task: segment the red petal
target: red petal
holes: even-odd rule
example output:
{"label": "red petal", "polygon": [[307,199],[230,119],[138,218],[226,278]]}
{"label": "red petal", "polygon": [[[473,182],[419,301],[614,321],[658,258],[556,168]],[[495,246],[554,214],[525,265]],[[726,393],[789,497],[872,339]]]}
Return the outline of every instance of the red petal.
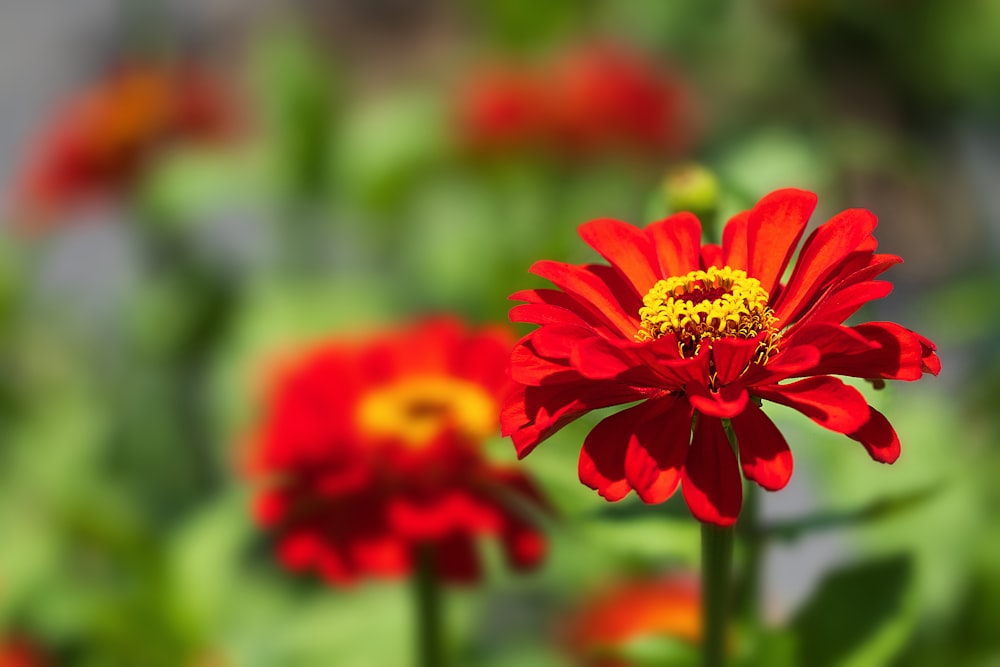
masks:
{"label": "red petal", "polygon": [[698,520],[723,526],[733,525],[738,517],[742,503],[742,480],[736,458],[719,419],[699,415],[682,477],[682,492],[691,512]]}
{"label": "red petal", "polygon": [[748,366],[756,353],[764,334],[753,339],[731,338],[721,338],[712,344],[712,354],[719,384],[724,386],[736,380]]}
{"label": "red petal", "polygon": [[809,324],[825,322],[840,324],[852,315],[865,304],[873,300],[886,297],[892,290],[892,285],[884,281],[868,281],[854,284],[831,293],[822,300],[821,306],[816,309],[815,314],[809,320]]}
{"label": "red petal", "polygon": [[563,385],[516,388],[508,397],[501,412],[501,424],[502,434],[511,437],[519,458],[526,456],[541,442],[561,428],[591,410],[634,401],[645,397],[640,391],[630,387],[609,383],[577,382]]}
{"label": "red petal", "polygon": [[618,329],[612,325],[602,314],[596,314],[592,306],[565,292],[555,289],[520,290],[507,297],[511,300],[525,301],[529,304],[546,305],[563,309],[570,312],[602,334],[615,336],[619,335]]}
{"label": "red petal", "polygon": [[883,463],[894,463],[900,455],[900,444],[897,434],[885,416],[880,412],[869,406],[869,413],[867,422],[855,432],[848,434],[850,438],[860,442],[874,460]]}
{"label": "red petal", "polygon": [[795,189],[784,189],[770,193],[758,202],[748,214],[746,231],[747,243],[748,274],[759,280],[763,288],[773,295],[775,289],[816,205],[817,197],[813,193]]}
{"label": "red petal", "polygon": [[750,211],[743,211],[733,216],[727,223],[723,231],[723,240],[722,244],[724,265],[737,269],[746,270],[748,266],[747,261],[747,227]]}
{"label": "red petal", "polygon": [[633,336],[640,326],[636,311],[635,315],[626,314],[621,305],[622,297],[615,294],[606,282],[600,278],[588,267],[582,267],[543,259],[533,265],[530,271],[549,281],[584,302],[591,313],[600,316],[622,334],[627,337]]}
{"label": "red petal", "polygon": [[691,436],[692,408],[686,400],[663,399],[655,407],[658,414],[650,416],[647,421],[638,425],[627,449],[624,468],[627,480],[645,503],[659,503],[668,499],[676,490],[688,451]]}
{"label": "red petal", "polygon": [[848,328],[829,325],[811,326],[798,331],[795,338],[807,339],[821,350],[822,358],[813,371],[818,374],[833,374],[865,378],[878,378],[911,381],[920,379],[925,371],[927,350],[924,345],[926,339],[911,331],[892,322],[874,322]]}
{"label": "red petal", "polygon": [[754,394],[764,399],[790,407],[801,412],[822,426],[839,433],[851,433],[861,427],[867,417],[867,403],[859,392],[836,378],[828,376],[815,376],[785,385],[758,386],[754,388]]}
{"label": "red petal", "polygon": [[731,420],[738,444],[742,469],[745,476],[767,490],[774,491],[784,488],[791,476],[793,467],[793,458],[786,441],[780,431],[755,403],[751,402],[745,411]]}
{"label": "red petal", "polygon": [[922,349],[922,368],[924,372],[937,376],[941,369],[941,365],[940,360],[936,354],[936,345],[928,339],[918,334],[915,334],[918,339]]}
{"label": "red petal", "polygon": [[586,223],[579,228],[580,237],[599,253],[626,277],[640,295],[645,294],[660,277],[658,263],[655,252],[649,238],[641,229],[621,221],[610,219],[601,219]]}
{"label": "red petal", "polygon": [[721,246],[716,244],[707,244],[701,247],[701,267],[704,269],[714,266],[720,267],[723,266],[723,256]]}
{"label": "red petal", "polygon": [[742,381],[745,386],[752,387],[764,384],[773,384],[790,377],[817,374],[812,371],[819,362],[821,357],[819,350],[814,345],[788,341],[788,347],[781,350],[763,366],[753,365],[743,377]]}
{"label": "red petal", "polygon": [[688,212],[681,212],[659,221],[652,223],[644,229],[650,239],[658,257],[661,275],[667,277],[684,275],[699,268],[701,237],[701,225],[697,217]]}
{"label": "red petal", "polygon": [[524,339],[513,348],[510,359],[510,376],[513,381],[524,385],[539,386],[545,384],[556,384],[580,380],[579,374],[565,364],[542,358],[534,350],[529,340]]}
{"label": "red petal", "polygon": [[747,405],[749,398],[746,388],[741,384],[736,384],[724,386],[717,391],[712,391],[706,386],[700,383],[689,383],[686,388],[690,402],[700,413],[719,418],[731,418],[741,413]]}
{"label": "red petal", "polygon": [[775,304],[775,315],[781,323],[793,321],[800,311],[824,284],[823,280],[868,237],[877,224],[875,216],[869,211],[862,209],[850,209],[840,213],[816,229],[805,243],[787,286]]}
{"label": "red petal", "polygon": [[560,307],[547,304],[530,303],[514,306],[509,313],[509,319],[513,322],[522,322],[542,325],[551,324],[559,324],[579,326],[588,326],[587,322],[576,313]]}
{"label": "red petal", "polygon": [[598,491],[601,496],[610,501],[616,501],[625,497],[632,488],[626,478],[625,467],[625,459],[629,444],[637,427],[647,416],[650,407],[645,404],[641,404],[607,417],[595,426],[586,438],[580,454],[579,463],[579,480],[589,487]]}

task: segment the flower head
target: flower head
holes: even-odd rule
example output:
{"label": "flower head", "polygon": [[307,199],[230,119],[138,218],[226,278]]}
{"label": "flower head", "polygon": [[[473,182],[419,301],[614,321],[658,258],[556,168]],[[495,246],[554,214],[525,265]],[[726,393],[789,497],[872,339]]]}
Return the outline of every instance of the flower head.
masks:
{"label": "flower head", "polygon": [[694,577],[678,573],[653,578],[638,578],[614,583],[583,602],[572,616],[566,628],[565,643],[570,652],[579,658],[579,664],[595,667],[629,667],[632,663],[621,656],[631,642],[651,638],[669,638],[695,646],[702,638],[701,599],[698,583]]}
{"label": "flower head", "polygon": [[38,644],[25,637],[15,635],[0,639],[0,667],[45,667],[52,664],[46,654]]}
{"label": "flower head", "polygon": [[[846,326],[841,324],[867,302],[888,295],[891,285],[874,279],[901,259],[876,252],[875,215],[859,208],[843,211],[815,230],[805,241],[786,281],[783,277],[817,201],[812,193],[787,188],[771,193],[726,224],[721,245],[702,244],[698,218],[683,212],[640,229],[614,219],[595,220],[580,227],[580,236],[611,264],[579,265],[538,261],[531,270],[560,288],[521,291],[511,297],[527,303],[512,308],[511,319],[541,325],[518,342],[512,355],[511,373],[520,388],[507,399],[502,416],[503,433],[511,436],[521,458],[565,424],[594,409],[639,402],[599,422],[584,441],[579,462],[580,480],[609,500],[619,500],[633,490],[647,503],[665,502],[679,486],[694,517],[724,526],[736,521],[742,502],[742,475],[770,491],[784,488],[792,473],[792,456],[784,437],[760,407],[765,400],[798,410],[820,425],[858,441],[876,461],[891,463],[899,456],[899,441],[891,425],[858,391],[833,375],[882,380],[914,380],[941,369],[932,342],[890,321]],[[728,443],[727,422],[735,435],[737,452]]]}
{"label": "flower head", "polygon": [[576,45],[542,68],[504,63],[478,69],[458,88],[455,100],[455,125],[461,144],[475,154],[535,153],[576,160],[582,156],[616,154],[635,156],[677,155],[689,147],[693,131],[690,96],[684,83],[652,60],[623,46],[607,43]]}
{"label": "flower head", "polygon": [[205,139],[218,137],[231,131],[235,115],[219,84],[193,66],[171,66],[137,62],[126,64],[67,103],[29,149],[29,154],[15,190],[15,213],[20,224],[34,227],[51,224],[53,215],[91,199],[113,194],[130,183],[146,165],[156,149],[179,139]]}
{"label": "flower head", "polygon": [[501,329],[466,330],[456,320],[431,320],[361,341],[332,340],[306,350],[285,364],[270,384],[264,417],[255,438],[254,470],[267,484],[256,503],[259,521],[276,532],[281,561],[292,570],[315,570],[334,582],[346,582],[363,575],[400,576],[412,570],[416,549],[430,548],[441,576],[454,581],[476,579],[479,569],[475,538],[488,535],[500,537],[511,565],[524,569],[538,564],[546,547],[541,534],[522,511],[525,502],[541,507],[545,504],[529,478],[519,471],[489,463],[482,452],[482,442],[496,432],[502,396],[511,390],[505,369],[512,339]]}

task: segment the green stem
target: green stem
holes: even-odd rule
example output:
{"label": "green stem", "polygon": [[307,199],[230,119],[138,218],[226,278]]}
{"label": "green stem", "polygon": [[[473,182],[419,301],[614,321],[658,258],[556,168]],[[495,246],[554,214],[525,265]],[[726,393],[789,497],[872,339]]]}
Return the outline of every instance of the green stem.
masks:
{"label": "green stem", "polygon": [[426,545],[418,549],[416,557],[416,570],[414,578],[415,607],[417,628],[418,667],[444,667],[443,634],[441,589],[432,549]]}
{"label": "green stem", "polygon": [[761,566],[763,542],[759,524],[759,492],[753,483],[748,483],[745,487],[744,503],[737,528],[741,539],[743,558],[742,574],[738,600],[738,612],[744,620],[748,632],[755,633],[759,625],[759,603]]}
{"label": "green stem", "polygon": [[730,602],[732,558],[733,552],[733,528],[704,523],[702,527],[702,588],[703,618],[702,661],[703,667],[723,667],[725,658],[726,642]]}

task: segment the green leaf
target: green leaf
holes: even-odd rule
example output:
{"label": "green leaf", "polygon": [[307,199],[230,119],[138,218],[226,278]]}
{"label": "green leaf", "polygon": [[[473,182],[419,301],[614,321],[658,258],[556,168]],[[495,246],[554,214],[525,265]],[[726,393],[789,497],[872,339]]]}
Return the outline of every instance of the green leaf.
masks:
{"label": "green leaf", "polygon": [[912,558],[908,553],[849,566],[831,573],[822,582],[817,592],[791,623],[798,638],[798,664],[813,667],[839,667],[884,664],[898,649],[909,621],[905,608],[905,600],[912,576]]}

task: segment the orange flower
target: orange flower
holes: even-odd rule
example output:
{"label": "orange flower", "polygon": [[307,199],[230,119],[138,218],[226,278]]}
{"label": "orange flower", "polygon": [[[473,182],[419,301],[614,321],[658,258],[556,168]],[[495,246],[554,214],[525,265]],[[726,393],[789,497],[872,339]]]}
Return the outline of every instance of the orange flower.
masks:
{"label": "orange flower", "polygon": [[54,215],[92,199],[118,194],[134,180],[159,148],[172,141],[217,138],[232,129],[235,116],[218,83],[196,68],[139,63],[129,63],[67,103],[44,129],[31,148],[15,189],[15,218],[22,227],[35,228],[52,224]]}
{"label": "orange flower", "polygon": [[573,615],[566,628],[565,642],[569,652],[587,667],[629,667],[630,662],[619,656],[629,643],[640,639],[661,637],[674,639],[694,645],[701,641],[701,604],[699,586],[694,578],[677,573],[656,579],[635,579],[614,584],[584,602],[578,612]]}
{"label": "orange flower", "polygon": [[440,576],[453,581],[474,580],[480,572],[475,540],[480,535],[499,536],[511,565],[525,569],[538,564],[545,550],[544,538],[523,514],[523,503],[545,504],[529,478],[520,471],[491,464],[485,458],[480,446],[497,431],[500,400],[510,389],[504,366],[512,341],[504,329],[465,330],[457,321],[441,319],[426,322],[356,342],[334,340],[306,349],[279,371],[269,388],[263,418],[254,441],[254,471],[266,481],[257,503],[257,519],[276,533],[280,559],[291,570],[316,570],[333,582],[346,582],[365,574],[397,577],[412,571],[416,549],[427,548],[433,553]]}

